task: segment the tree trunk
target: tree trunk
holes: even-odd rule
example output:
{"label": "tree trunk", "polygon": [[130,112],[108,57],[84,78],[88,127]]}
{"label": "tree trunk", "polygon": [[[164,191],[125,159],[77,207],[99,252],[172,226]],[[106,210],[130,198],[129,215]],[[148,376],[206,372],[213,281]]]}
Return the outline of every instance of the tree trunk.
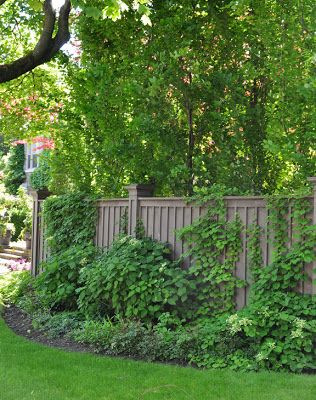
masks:
{"label": "tree trunk", "polygon": [[[54,37],[53,35],[55,30],[57,16],[57,12],[52,5],[52,0],[45,0],[43,7],[44,15],[44,21],[41,35],[33,51],[11,63],[0,65],[0,83],[8,82],[32,70],[38,66],[51,60],[65,43],[69,40],[70,36],[69,29],[69,17],[71,6],[70,0],[65,0],[64,4],[60,9],[57,24],[57,31]],[[5,1],[7,0],[0,0],[0,7]]]}

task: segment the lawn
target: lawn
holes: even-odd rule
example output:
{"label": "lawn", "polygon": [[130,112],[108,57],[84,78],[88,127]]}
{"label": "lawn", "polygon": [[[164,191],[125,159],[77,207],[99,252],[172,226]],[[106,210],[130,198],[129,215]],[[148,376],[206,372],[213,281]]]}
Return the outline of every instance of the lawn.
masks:
{"label": "lawn", "polygon": [[101,357],[88,354],[65,352],[27,341],[23,338],[17,336],[8,329],[2,320],[0,321],[0,400],[100,400],[223,400],[316,400],[316,376],[304,376],[272,373],[244,374],[225,371],[200,371],[194,369]]}

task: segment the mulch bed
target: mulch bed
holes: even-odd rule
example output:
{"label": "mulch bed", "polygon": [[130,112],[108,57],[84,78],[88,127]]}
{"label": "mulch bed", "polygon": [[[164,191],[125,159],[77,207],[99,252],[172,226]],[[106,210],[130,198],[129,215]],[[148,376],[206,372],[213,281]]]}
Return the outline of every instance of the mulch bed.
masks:
{"label": "mulch bed", "polygon": [[5,307],[3,317],[6,323],[16,334],[24,337],[28,339],[48,346],[57,348],[62,349],[67,351],[86,352],[92,352],[92,350],[88,345],[80,344],[66,337],[51,338],[44,332],[33,329],[31,318],[20,309],[13,305],[9,307]]}

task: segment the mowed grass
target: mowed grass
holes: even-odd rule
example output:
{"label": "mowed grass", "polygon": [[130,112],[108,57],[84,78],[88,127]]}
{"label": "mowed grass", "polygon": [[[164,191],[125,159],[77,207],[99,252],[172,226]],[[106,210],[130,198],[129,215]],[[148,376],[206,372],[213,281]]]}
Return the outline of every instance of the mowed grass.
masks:
{"label": "mowed grass", "polygon": [[188,368],[109,358],[87,354],[65,352],[28,341],[16,335],[6,327],[5,323],[0,318],[0,400],[7,400],[162,400],[305,400],[316,400],[316,376],[312,376],[270,373],[251,373],[245,374],[226,371],[205,371]]}

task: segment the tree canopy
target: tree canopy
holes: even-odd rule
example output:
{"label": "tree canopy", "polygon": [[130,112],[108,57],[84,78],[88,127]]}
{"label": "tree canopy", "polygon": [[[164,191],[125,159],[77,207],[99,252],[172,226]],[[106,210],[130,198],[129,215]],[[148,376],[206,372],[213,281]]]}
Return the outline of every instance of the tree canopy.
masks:
{"label": "tree canopy", "polygon": [[[19,55],[12,60],[8,56],[5,63],[0,65],[0,83],[7,82],[17,78],[26,73],[31,71],[38,66],[50,61],[58,52],[70,39],[70,33],[69,26],[70,22],[71,0],[33,0],[12,2],[9,0],[0,0],[0,7],[5,7],[2,13],[2,31],[14,28],[14,24],[19,26],[22,21],[40,13],[41,15],[38,20],[42,22],[42,26],[39,30],[39,37],[31,51],[29,42],[25,48],[27,54]],[[100,1],[93,7],[88,4],[85,0],[74,0],[72,3],[79,9],[96,18],[103,17],[108,17],[115,19],[120,17],[121,12],[128,9],[128,5],[120,0],[112,0]],[[143,12],[147,13],[147,9],[145,6],[146,0],[139,3],[143,3]],[[21,39],[25,41],[24,33],[23,31]],[[29,28],[34,29],[34,25],[32,23]],[[30,32],[26,32],[26,37],[29,36]]]}

